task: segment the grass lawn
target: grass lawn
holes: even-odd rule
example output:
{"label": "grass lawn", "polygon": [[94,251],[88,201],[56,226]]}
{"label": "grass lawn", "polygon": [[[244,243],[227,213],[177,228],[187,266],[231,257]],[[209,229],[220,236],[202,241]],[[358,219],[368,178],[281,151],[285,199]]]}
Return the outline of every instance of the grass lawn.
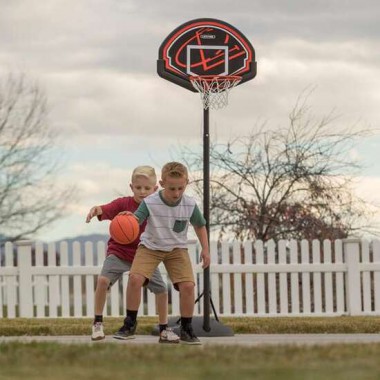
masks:
{"label": "grass lawn", "polygon": [[57,343],[9,343],[0,345],[0,380],[26,379],[31,380],[52,379],[56,380],[71,379],[79,380],[84,379],[122,379],[149,380],[153,379],[180,380],[184,379],[231,380],[237,379],[242,380],[279,379],[300,380],[353,379],[357,380],[380,379],[380,344],[358,345],[334,345],[319,347],[280,346],[276,347],[225,347],[195,346],[191,347],[178,345],[172,346],[137,346],[108,344],[90,345],[61,345]]}
{"label": "grass lawn", "polygon": [[[61,380],[101,379],[168,380],[206,379],[210,380],[237,379],[328,380],[353,379],[357,380],[380,379],[380,344],[335,344],[323,346],[298,346],[292,345],[244,347],[240,346],[198,346],[128,345],[108,343],[96,344],[87,344],[31,343],[9,342],[0,344],[0,380],[48,379]],[[235,333],[380,333],[380,317],[290,318],[220,318],[223,323],[233,328]],[[0,336],[31,335],[89,335],[92,321],[90,318],[27,319],[23,318],[11,319],[2,318],[0,322]],[[138,334],[150,334],[157,322],[157,318],[139,318]],[[106,334],[111,334],[121,326],[122,318],[105,317]]]}
{"label": "grass lawn", "polygon": [[[287,317],[265,318],[252,317],[232,318],[220,318],[220,321],[227,326],[230,326],[236,334],[242,334],[246,333],[257,334],[306,333],[380,333],[380,317],[354,317],[344,316],[342,317]],[[0,318],[0,336],[37,335],[88,335],[91,328],[92,318],[18,318],[12,319]],[[151,334],[152,330],[157,325],[157,318],[153,317],[140,317],[137,334]],[[107,335],[113,334],[122,324],[123,318],[104,317],[105,331]]]}

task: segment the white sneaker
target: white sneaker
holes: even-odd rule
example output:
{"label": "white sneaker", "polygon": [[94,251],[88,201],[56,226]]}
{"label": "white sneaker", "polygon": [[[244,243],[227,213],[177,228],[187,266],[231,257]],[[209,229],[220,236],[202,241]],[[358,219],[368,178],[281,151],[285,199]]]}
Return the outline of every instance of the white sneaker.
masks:
{"label": "white sneaker", "polygon": [[97,322],[93,324],[92,329],[92,333],[91,340],[94,341],[102,340],[106,337],[105,336],[103,329],[103,325],[101,322]]}
{"label": "white sneaker", "polygon": [[170,343],[168,344],[175,343],[179,343],[180,338],[179,337],[171,328],[168,327],[160,333],[159,343]]}

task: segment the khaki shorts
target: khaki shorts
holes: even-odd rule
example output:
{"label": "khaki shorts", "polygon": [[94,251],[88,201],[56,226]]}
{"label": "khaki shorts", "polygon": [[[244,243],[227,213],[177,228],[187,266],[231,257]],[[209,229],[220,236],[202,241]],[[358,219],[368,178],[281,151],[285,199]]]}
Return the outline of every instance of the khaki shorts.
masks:
{"label": "khaki shorts", "polygon": [[167,271],[171,281],[177,290],[177,284],[183,282],[191,282],[195,283],[192,266],[188,253],[188,250],[184,248],[177,248],[169,252],[154,250],[149,249],[142,245],[140,245],[137,250],[130,272],[131,273],[139,274],[150,280],[155,270],[162,261]]}

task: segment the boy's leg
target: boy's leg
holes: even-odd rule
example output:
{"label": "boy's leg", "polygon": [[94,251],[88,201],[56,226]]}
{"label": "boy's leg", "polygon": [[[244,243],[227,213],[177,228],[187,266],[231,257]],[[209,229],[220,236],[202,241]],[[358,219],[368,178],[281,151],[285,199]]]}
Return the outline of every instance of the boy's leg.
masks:
{"label": "boy's leg", "polygon": [[94,308],[95,316],[102,316],[105,303],[106,302],[107,292],[112,285],[117,282],[124,273],[130,270],[131,266],[130,262],[123,260],[112,254],[109,254],[104,261],[101,272],[98,278],[95,293],[95,306]]}
{"label": "boy's leg", "polygon": [[97,322],[96,317],[100,316],[102,317],[104,307],[106,300],[108,287],[110,286],[110,279],[104,276],[100,275],[99,275],[95,292],[95,305],[94,309],[95,315],[95,322],[96,320]]}
{"label": "boy's leg", "polygon": [[137,315],[138,309],[140,305],[141,299],[141,289],[146,281],[145,277],[138,274],[130,274],[128,281],[127,290],[127,305],[126,316],[124,320],[123,326],[114,334],[114,338],[123,340],[134,339],[137,326]]}
{"label": "boy's leg", "polygon": [[162,277],[158,268],[156,268],[147,286],[148,289],[155,294],[156,298],[156,308],[158,313],[159,321],[159,332],[160,334],[159,343],[179,343],[179,336],[175,334],[173,330],[168,327],[168,297],[167,286]]}
{"label": "boy's leg", "polygon": [[167,285],[164,281],[160,272],[160,269],[156,268],[151,277],[147,286],[148,290],[150,290],[156,297],[156,308],[158,313],[159,321],[159,325],[167,325],[168,319],[168,298]]}
{"label": "boy's leg", "polygon": [[192,318],[194,311],[195,298],[194,295],[194,289],[195,287],[193,282],[185,281],[187,282],[182,282],[177,284],[180,295],[180,311],[181,317],[190,318]]}
{"label": "boy's leg", "polygon": [[198,339],[193,330],[192,325],[192,320],[194,309],[194,301],[195,303],[194,294],[194,282],[182,282],[176,284],[180,293],[180,305],[181,317],[180,338],[180,342],[184,344],[195,345],[201,344],[200,340]]}
{"label": "boy's leg", "polygon": [[156,300],[156,307],[158,315],[159,323],[161,325],[167,325],[168,321],[168,294],[166,291],[161,293],[155,294]]}
{"label": "boy's leg", "polygon": [[161,260],[160,256],[155,254],[155,251],[150,250],[143,246],[139,246],[132,264],[129,277],[127,289],[127,315],[124,321],[124,324],[114,336],[117,339],[133,339],[137,325],[137,315],[141,300],[141,290],[143,285],[149,281],[154,271],[158,266]]}
{"label": "boy's leg", "polygon": [[127,290],[127,309],[133,310],[137,311],[140,305],[141,301],[141,290],[143,286],[146,282],[147,280],[145,276],[138,274],[134,273],[130,273],[128,281]]}
{"label": "boy's leg", "polygon": [[103,311],[106,299],[107,290],[110,283],[110,280],[106,277],[99,275],[97,281],[95,293],[95,305],[94,310],[95,314],[93,323],[92,328],[91,340],[95,341],[102,340],[105,338],[103,327]]}
{"label": "boy's leg", "polygon": [[201,344],[199,340],[194,333],[192,327],[192,318],[194,310],[194,304],[195,300],[194,295],[194,290],[195,284],[192,266],[187,249],[175,249],[165,257],[164,263],[175,289],[180,292],[180,308],[181,318],[180,343],[189,344]]}
{"label": "boy's leg", "polygon": [[131,265],[129,262],[120,259],[116,256],[111,254],[112,255],[107,256],[105,260],[100,274],[98,277],[97,284],[95,292],[94,321],[92,328],[92,333],[91,340],[101,340],[105,338],[105,335],[103,329],[103,311],[106,300],[108,289],[116,282],[117,282],[124,272],[129,271]]}

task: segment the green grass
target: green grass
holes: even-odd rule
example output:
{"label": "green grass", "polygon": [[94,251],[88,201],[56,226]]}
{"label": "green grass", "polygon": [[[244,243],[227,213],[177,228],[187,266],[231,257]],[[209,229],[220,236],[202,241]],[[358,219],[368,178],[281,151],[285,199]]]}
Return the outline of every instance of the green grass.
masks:
{"label": "green grass", "polygon": [[[64,344],[43,342],[37,343],[8,342],[0,344],[0,380],[42,380],[46,379],[63,380],[102,379],[169,380],[205,379],[210,380],[238,379],[299,380],[346,380],[355,379],[366,380],[380,378],[380,344],[336,344],[320,346],[302,346],[290,345],[268,346],[213,346],[205,345],[194,347],[183,346],[141,345],[116,344],[105,342],[98,344]],[[283,333],[380,333],[380,317],[364,317],[302,318],[281,318],[221,318],[221,322],[233,328],[235,333],[254,333],[258,334]],[[0,320],[0,336],[37,335],[89,335],[92,319],[86,318],[27,319],[23,318],[10,319],[4,318]],[[157,322],[157,318],[140,317],[137,334],[150,334]],[[105,317],[106,334],[111,334],[119,328],[123,318]]]}
{"label": "green grass", "polygon": [[0,344],[0,380],[26,379],[31,380],[52,379],[56,380],[73,379],[77,380],[88,379],[104,380],[102,379],[171,380],[203,379],[212,380],[237,379],[241,380],[280,379],[303,380],[378,379],[380,372],[380,344],[356,345],[333,345],[318,347],[281,346],[275,347],[214,347],[206,346],[190,347],[178,345],[169,347],[158,345],[153,346],[102,344],[94,345],[61,345],[57,343],[15,343]]}
{"label": "green grass", "polygon": [[[352,317],[345,316],[341,317],[308,317],[250,318],[246,317],[238,318],[220,318],[220,321],[227,326],[230,326],[236,334],[250,333],[255,334],[309,333],[380,333],[380,317]],[[91,318],[33,318],[29,319],[23,318],[18,318],[12,319],[2,318],[0,321],[0,336],[41,335],[88,335],[92,320]],[[152,330],[157,325],[157,318],[153,317],[140,317],[137,334],[151,334]],[[106,335],[112,334],[119,328],[124,318],[120,318],[104,317]]]}

